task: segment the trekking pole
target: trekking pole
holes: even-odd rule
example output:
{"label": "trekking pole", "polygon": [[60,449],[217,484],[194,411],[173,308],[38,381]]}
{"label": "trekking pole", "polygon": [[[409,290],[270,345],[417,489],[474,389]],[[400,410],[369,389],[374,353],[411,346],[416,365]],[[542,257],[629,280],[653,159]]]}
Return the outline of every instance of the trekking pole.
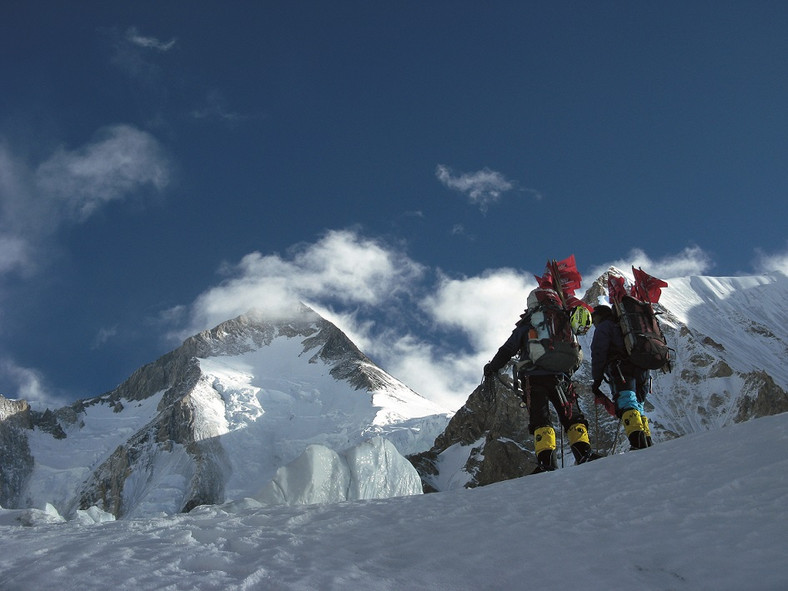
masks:
{"label": "trekking pole", "polygon": [[563,426],[559,420],[559,427],[561,435],[560,437],[561,445],[561,468],[564,468],[564,457],[565,453],[564,444],[564,430]]}

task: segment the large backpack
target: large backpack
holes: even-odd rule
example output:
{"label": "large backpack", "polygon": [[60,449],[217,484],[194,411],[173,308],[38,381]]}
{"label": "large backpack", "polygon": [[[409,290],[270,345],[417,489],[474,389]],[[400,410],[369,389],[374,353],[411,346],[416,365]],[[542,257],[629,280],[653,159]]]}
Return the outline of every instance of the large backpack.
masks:
{"label": "large backpack", "polygon": [[570,313],[564,306],[557,292],[553,289],[537,288],[530,293],[527,301],[528,307],[521,321],[530,323],[527,346],[521,353],[521,366],[525,369],[539,369],[551,372],[573,374],[579,367],[583,358],[582,351],[570,324]]}
{"label": "large backpack", "polygon": [[630,295],[623,295],[618,302],[614,302],[614,306],[624,338],[624,342],[629,361],[636,366],[645,369],[652,370],[661,369],[670,370],[670,350],[658,322],[654,311],[650,303],[643,302]]}

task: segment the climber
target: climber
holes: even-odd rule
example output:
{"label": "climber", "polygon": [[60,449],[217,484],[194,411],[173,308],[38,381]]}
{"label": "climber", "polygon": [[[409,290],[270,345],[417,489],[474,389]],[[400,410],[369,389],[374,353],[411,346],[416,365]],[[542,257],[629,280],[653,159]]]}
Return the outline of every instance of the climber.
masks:
{"label": "climber", "polygon": [[[619,417],[623,423],[632,449],[642,449],[653,445],[648,420],[644,413],[644,405],[649,387],[649,372],[634,365],[627,358],[622,331],[614,316],[613,310],[608,305],[599,305],[593,308],[592,319],[595,328],[591,346],[592,364],[593,392],[597,403],[605,405],[611,413]],[[601,390],[602,381],[608,381],[614,403]]]}
{"label": "climber", "polygon": [[[532,291],[528,298],[528,307],[508,339],[484,368],[485,379],[493,376],[519,353],[517,376],[522,387],[524,401],[529,413],[529,432],[533,434],[537,463],[534,473],[556,470],[557,466],[555,430],[551,424],[549,402],[555,407],[560,423],[568,435],[571,450],[577,465],[602,457],[592,451],[588,435],[588,422],[580,410],[570,377],[579,366],[583,356],[574,334],[584,334],[591,326],[590,313],[584,305],[575,306],[570,314],[561,304],[564,300],[557,301],[555,290],[539,288]],[[549,335],[536,334],[547,325],[558,328]],[[560,356],[547,360],[552,353]]]}

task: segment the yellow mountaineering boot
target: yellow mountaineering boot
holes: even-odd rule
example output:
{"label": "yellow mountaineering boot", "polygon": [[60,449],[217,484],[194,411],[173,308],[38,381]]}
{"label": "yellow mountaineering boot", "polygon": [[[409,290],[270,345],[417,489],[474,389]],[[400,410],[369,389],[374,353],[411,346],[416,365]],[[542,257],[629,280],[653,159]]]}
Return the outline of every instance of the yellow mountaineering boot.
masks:
{"label": "yellow mountaineering boot", "polygon": [[631,449],[642,449],[648,447],[641,414],[636,409],[629,409],[624,412],[622,416],[622,422],[624,423],[625,431],[631,445]]}
{"label": "yellow mountaineering boot", "polygon": [[650,430],[649,423],[649,419],[645,415],[641,414],[641,419],[643,426],[643,430],[645,434],[646,442],[648,447],[652,446],[653,442]]}
{"label": "yellow mountaineering boot", "polygon": [[570,447],[577,465],[600,458],[600,455],[593,452],[590,444],[586,422],[578,422],[570,426],[568,430],[568,438],[570,443]]}
{"label": "yellow mountaineering boot", "polygon": [[534,433],[535,450],[538,464],[533,473],[534,474],[557,469],[556,448],[556,439],[554,429],[549,426],[537,428]]}

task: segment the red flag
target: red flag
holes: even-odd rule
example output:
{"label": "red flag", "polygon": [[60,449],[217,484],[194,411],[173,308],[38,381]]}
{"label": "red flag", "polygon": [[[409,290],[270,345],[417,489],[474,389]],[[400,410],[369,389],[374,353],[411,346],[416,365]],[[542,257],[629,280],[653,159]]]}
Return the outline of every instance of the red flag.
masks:
{"label": "red flag", "polygon": [[625,281],[624,277],[613,275],[609,273],[608,276],[608,292],[611,303],[618,303],[622,301],[623,296],[627,295],[625,287]]}
{"label": "red flag", "polygon": [[542,276],[538,276],[534,275],[537,282],[539,288],[544,289],[553,289],[553,281],[552,276],[549,272]]}
{"label": "red flag", "polygon": [[576,267],[574,254],[562,261],[548,260],[546,264],[546,269],[543,275],[539,276],[534,275],[539,288],[556,290],[563,304],[567,309],[571,309],[579,305],[589,308],[586,304],[575,297],[575,290],[581,286],[582,278]]}
{"label": "red flag", "polygon": [[661,288],[668,287],[668,283],[662,280],[649,275],[640,269],[635,269],[633,265],[632,269],[634,277],[634,284],[632,290],[632,296],[640,300],[651,303],[657,303],[661,295]]}
{"label": "red flag", "polygon": [[581,287],[582,277],[577,269],[574,255],[570,255],[569,257],[561,261],[553,261],[547,265],[551,265],[557,274],[564,292],[568,295],[573,294],[576,289]]}

